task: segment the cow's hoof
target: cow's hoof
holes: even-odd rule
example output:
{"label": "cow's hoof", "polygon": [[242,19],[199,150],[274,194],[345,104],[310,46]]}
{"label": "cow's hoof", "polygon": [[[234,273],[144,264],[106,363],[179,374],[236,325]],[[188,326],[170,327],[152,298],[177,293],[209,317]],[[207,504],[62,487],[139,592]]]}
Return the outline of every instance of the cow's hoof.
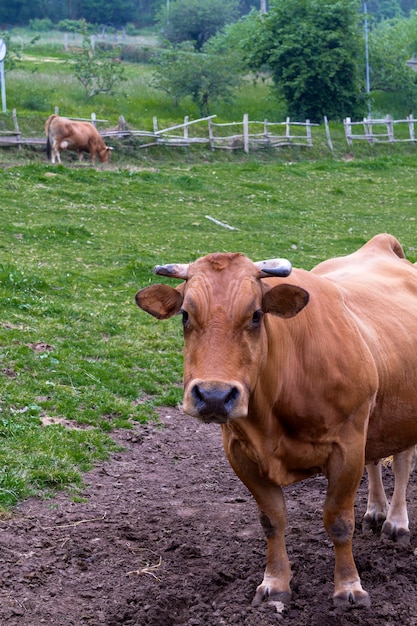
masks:
{"label": "cow's hoof", "polygon": [[362,521],[362,534],[369,534],[376,533],[380,531],[385,521],[386,517],[384,513],[381,512],[377,513],[372,513],[374,514],[369,513],[365,514]]}
{"label": "cow's hoof", "polygon": [[256,593],[251,603],[253,607],[258,607],[265,599],[269,602],[277,603],[281,603],[284,605],[288,605],[290,601],[291,597],[291,591],[274,591],[266,585],[261,584],[257,589]]}
{"label": "cow's hoof", "polygon": [[365,591],[361,589],[362,590],[349,591],[345,591],[338,593],[333,596],[333,602],[335,607],[340,608],[346,608],[354,606],[361,607],[370,607],[371,605],[369,594]]}
{"label": "cow's hoof", "polygon": [[403,546],[408,546],[410,543],[410,531],[407,529],[402,527],[398,527],[386,520],[382,527],[381,534],[381,540],[386,543],[393,541]]}

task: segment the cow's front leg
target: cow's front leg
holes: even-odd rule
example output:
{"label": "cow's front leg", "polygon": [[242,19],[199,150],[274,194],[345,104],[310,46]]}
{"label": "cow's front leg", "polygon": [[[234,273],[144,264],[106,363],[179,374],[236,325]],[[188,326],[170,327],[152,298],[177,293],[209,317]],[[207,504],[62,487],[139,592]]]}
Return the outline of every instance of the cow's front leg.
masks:
{"label": "cow's front leg", "polygon": [[288,603],[291,596],[290,584],[291,576],[291,570],[285,544],[286,508],[282,490],[279,486],[273,484],[261,475],[257,464],[252,461],[245,453],[237,439],[229,439],[223,428],[223,440],[226,454],[232,467],[239,478],[247,487],[254,497],[258,505],[260,521],[267,540],[267,560],[265,572],[262,582],[257,588],[252,604],[257,607],[264,599],[276,602]]}
{"label": "cow's front leg", "polygon": [[353,558],[352,547],[352,542],[354,530],[354,499],[364,468],[364,455],[358,442],[356,448],[346,449],[342,451],[337,450],[333,453],[326,472],[328,480],[328,486],[324,508],[324,523],[328,534],[334,545],[335,557],[334,583],[335,587],[333,599],[336,606],[345,607],[351,605],[370,606],[370,599],[368,594],[362,587],[359,575]]}

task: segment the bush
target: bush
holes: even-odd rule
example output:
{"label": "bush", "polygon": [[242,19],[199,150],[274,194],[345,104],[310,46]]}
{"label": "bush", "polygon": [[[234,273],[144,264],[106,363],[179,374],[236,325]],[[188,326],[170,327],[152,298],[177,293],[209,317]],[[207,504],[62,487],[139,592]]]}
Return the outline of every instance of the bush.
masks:
{"label": "bush", "polygon": [[53,27],[53,22],[48,18],[41,19],[37,18],[34,18],[29,20],[29,28],[31,31],[38,32],[45,32],[50,31]]}
{"label": "bush", "polygon": [[67,19],[59,21],[58,26],[58,30],[65,32],[80,33],[87,32],[92,33],[94,29],[92,25],[87,25],[84,20],[74,20]]}
{"label": "bush", "polygon": [[141,47],[133,45],[121,45],[120,56],[121,60],[126,62],[146,64],[151,63],[155,56],[155,52],[152,48],[148,47]]}
{"label": "bush", "polygon": [[134,36],[138,35],[140,31],[136,28],[135,24],[131,23],[127,23],[125,29],[126,35],[129,36]]}

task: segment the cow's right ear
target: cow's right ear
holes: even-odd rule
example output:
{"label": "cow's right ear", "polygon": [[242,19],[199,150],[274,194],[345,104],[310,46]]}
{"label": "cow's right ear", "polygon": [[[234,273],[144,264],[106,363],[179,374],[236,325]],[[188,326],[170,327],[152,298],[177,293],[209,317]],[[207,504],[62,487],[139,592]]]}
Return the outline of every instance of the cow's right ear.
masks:
{"label": "cow's right ear", "polygon": [[138,306],[145,311],[158,319],[166,319],[176,314],[180,311],[183,302],[182,285],[176,288],[170,286],[165,284],[154,284],[142,289],[136,294],[135,299]]}

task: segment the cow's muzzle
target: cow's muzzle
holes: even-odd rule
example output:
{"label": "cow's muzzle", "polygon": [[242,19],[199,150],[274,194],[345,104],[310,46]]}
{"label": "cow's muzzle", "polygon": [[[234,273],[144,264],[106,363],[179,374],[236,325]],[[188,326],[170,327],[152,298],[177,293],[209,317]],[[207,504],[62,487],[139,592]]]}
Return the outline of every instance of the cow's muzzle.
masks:
{"label": "cow's muzzle", "polygon": [[185,389],[184,396],[183,411],[206,422],[224,423],[231,419],[244,416],[247,412],[247,405],[242,385],[237,382],[228,383],[217,381],[208,381],[194,380]]}

